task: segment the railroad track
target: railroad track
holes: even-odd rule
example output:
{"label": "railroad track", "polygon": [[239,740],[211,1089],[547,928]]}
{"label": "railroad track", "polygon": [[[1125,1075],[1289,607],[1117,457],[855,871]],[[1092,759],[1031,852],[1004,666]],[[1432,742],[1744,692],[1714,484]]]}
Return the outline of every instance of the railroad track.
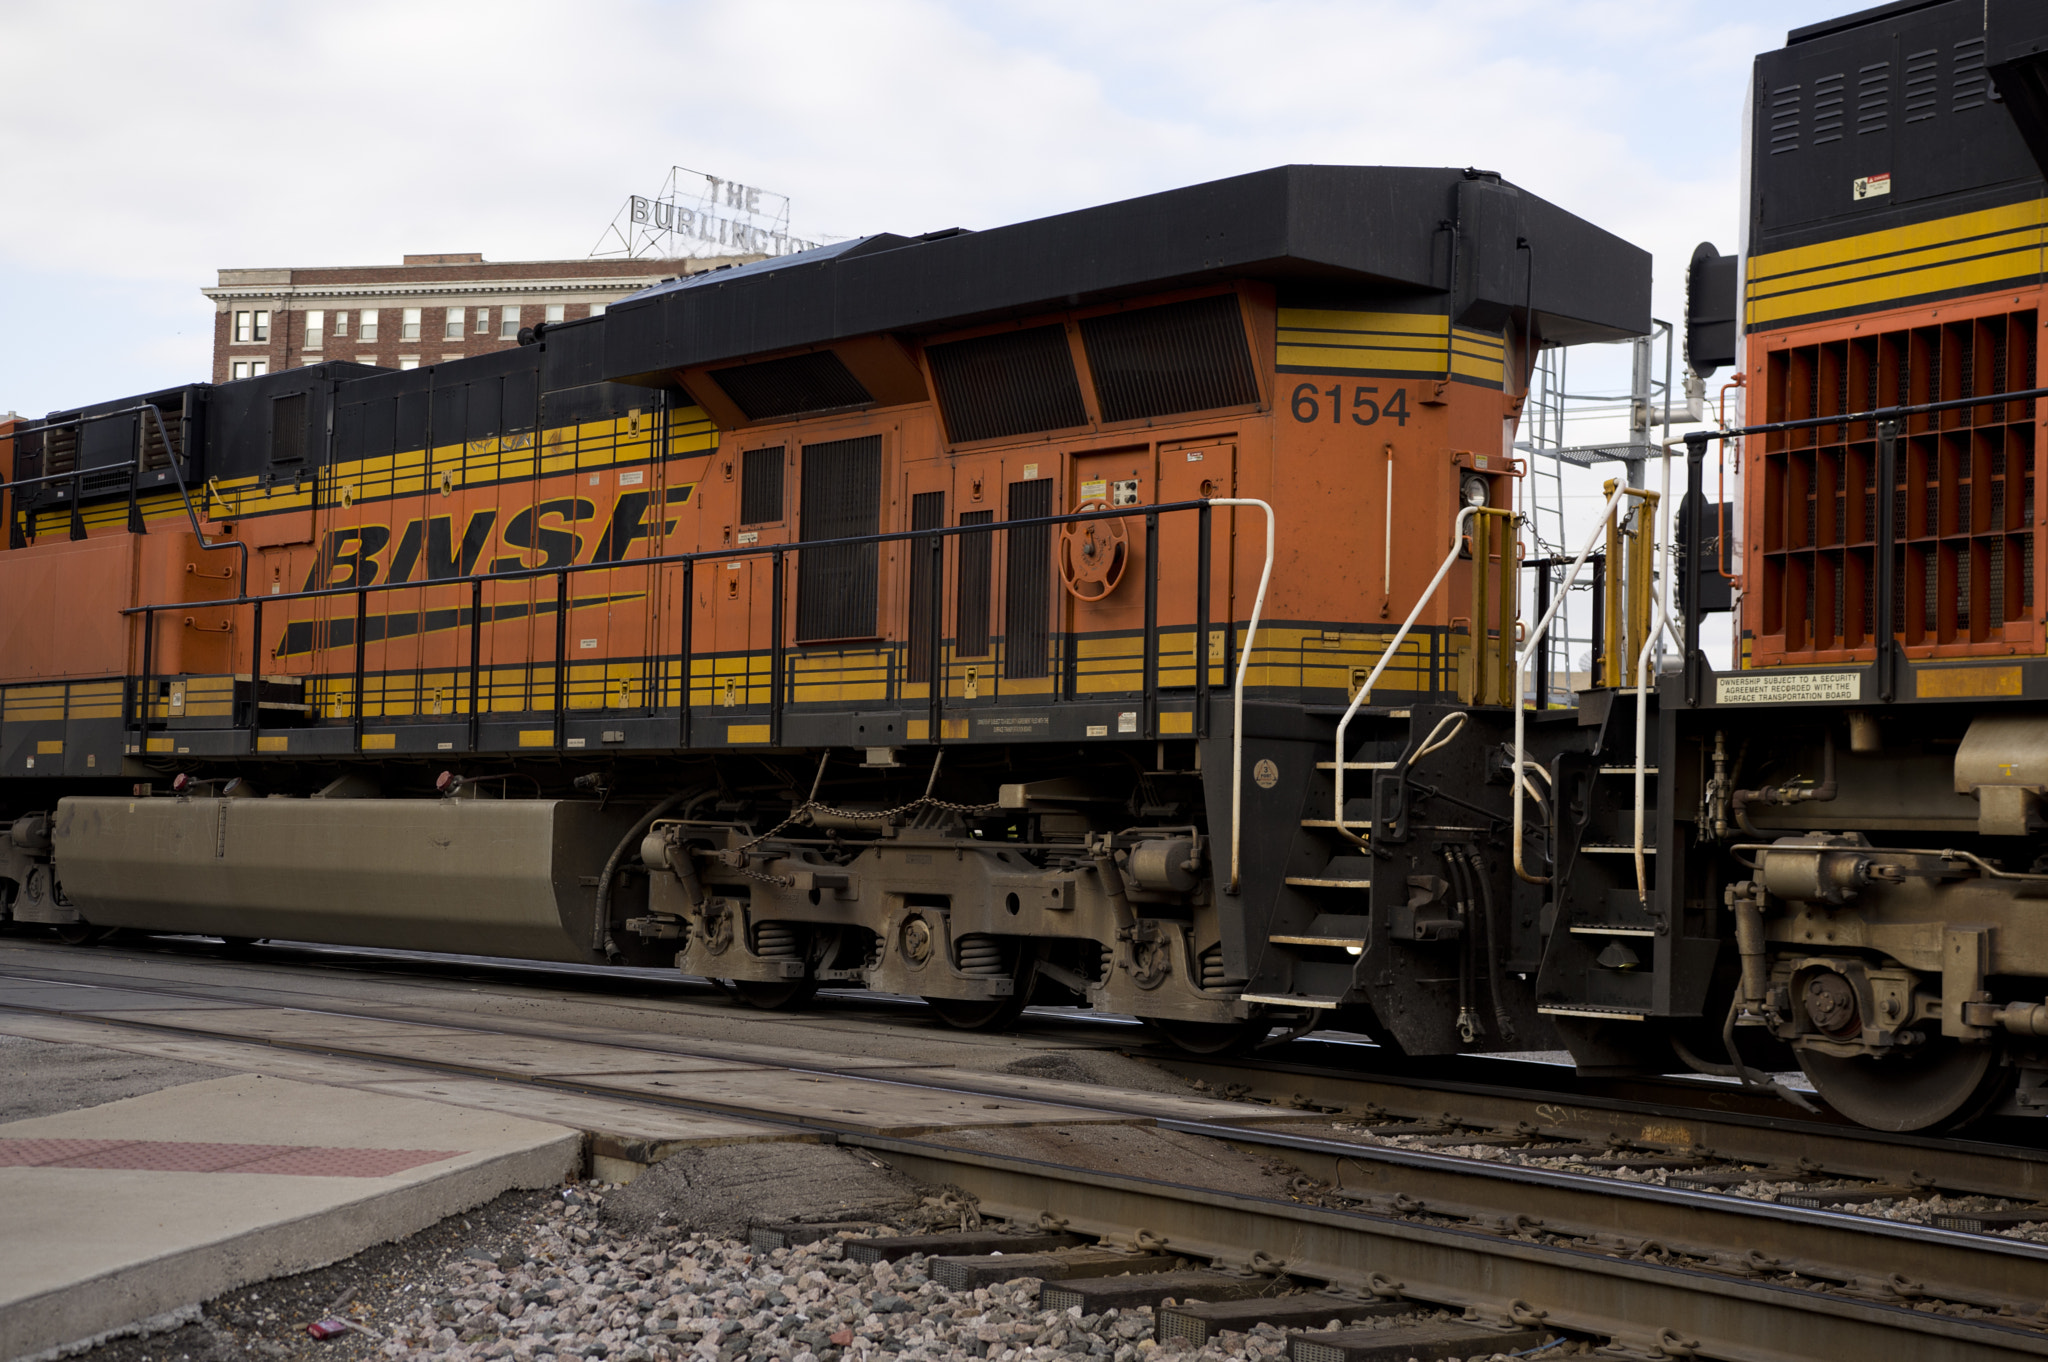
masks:
{"label": "railroad track", "polygon": [[[1781,1101],[1733,1086],[1690,1078],[1578,1079],[1568,1069],[1470,1055],[1417,1074],[1418,1065],[1365,1045],[1300,1040],[1270,1058],[1198,1059],[1145,1041],[1136,1025],[1061,1011],[1032,1015],[1029,1023],[1050,1038],[1099,1038],[1217,1094],[1259,1102],[1290,1112],[1323,1113],[1354,1128],[1358,1140],[1414,1148],[1484,1149],[1519,1158],[1570,1162],[1573,1170],[1622,1178],[1657,1173],[1677,1188],[1725,1190],[1766,1183],[1782,1198],[1850,1212],[1942,1197],[1998,1198],[2015,1206],[1945,1210],[1937,1223],[1958,1230],[1996,1230],[2033,1221],[2024,1208],[2048,1201],[2048,1156],[2032,1123],[2006,1122],[2007,1141],[1880,1133],[1833,1117],[1799,1115]],[[616,996],[674,997],[677,981],[667,972],[615,970],[291,945],[265,955],[391,976],[502,980]],[[124,976],[126,952],[87,955],[51,948],[38,974],[87,982]],[[828,1006],[894,1021],[928,1016],[917,1002],[863,994],[831,997]],[[418,1019],[420,1013],[350,1001],[352,1013],[380,1019]],[[569,1033],[528,1026],[523,1033],[562,1040]],[[191,996],[220,996],[212,981]],[[161,943],[184,954],[192,942]]]}
{"label": "railroad track", "polygon": [[[2048,1247],[2023,1241],[1540,1168],[1302,1132],[1252,1106],[1237,1120],[1162,1118],[1144,1095],[1070,1087],[1058,1099],[1075,1121],[1147,1120],[1163,1129],[1225,1143],[1299,1170],[1287,1196],[1262,1196],[961,1147],[944,1132],[912,1138],[875,1133],[871,1123],[691,1091],[688,1082],[661,1096],[595,1075],[545,1076],[473,1059],[449,1062],[354,1044],[339,1021],[403,1023],[420,1007],[372,1000],[339,1006],[331,993],[301,1000],[337,1022],[337,1033],[268,1034],[260,1023],[279,1003],[277,985],[162,985],[114,963],[87,971],[73,956],[44,969],[25,969],[17,954],[0,973],[0,1009],[87,1019],[146,1035],[227,1039],[288,1051],[605,1098],[676,1111],[744,1117],[871,1150],[925,1182],[956,1186],[977,1199],[984,1214],[1193,1258],[1238,1273],[1465,1311],[1506,1328],[1515,1321],[1599,1340],[1623,1354],[1783,1359],[1902,1348],[1914,1358],[2048,1356],[2048,1316],[2040,1309]],[[1017,1093],[997,1075],[877,1073],[813,1055],[792,1078],[859,1081],[882,1099]],[[512,1022],[469,1013],[472,1035],[597,1046],[589,1030]],[[174,1025],[135,1019],[138,990],[170,1003],[208,1001],[200,1020]],[[21,1003],[28,984],[62,978],[79,996],[61,1006]],[[677,1061],[717,1053],[719,1045],[672,1037],[659,1050]]]}

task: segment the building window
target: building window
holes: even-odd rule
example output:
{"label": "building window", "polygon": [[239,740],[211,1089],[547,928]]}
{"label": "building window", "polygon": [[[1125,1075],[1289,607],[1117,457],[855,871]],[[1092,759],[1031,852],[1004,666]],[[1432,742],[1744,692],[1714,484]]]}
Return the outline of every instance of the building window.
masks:
{"label": "building window", "polygon": [[516,306],[508,306],[501,309],[501,324],[499,334],[500,339],[512,340],[517,338],[520,325],[521,309]]}
{"label": "building window", "polygon": [[358,339],[364,342],[375,342],[378,338],[378,311],[374,309],[365,309],[360,312],[360,327]]}
{"label": "building window", "polygon": [[548,304],[546,308],[546,323],[553,324],[564,321],[566,314],[566,304]]}
{"label": "building window", "polygon": [[231,368],[232,379],[239,380],[262,375],[268,372],[267,361],[260,360],[233,361]]}
{"label": "building window", "polygon": [[337,338],[346,338],[349,333],[349,314],[345,311],[336,311],[334,333]]}
{"label": "building window", "polygon": [[245,343],[252,340],[251,311],[235,311],[233,315],[233,327],[232,338],[234,343]]}
{"label": "building window", "polygon": [[270,313],[266,310],[258,310],[253,313],[254,321],[254,339],[258,342],[267,342],[269,338],[269,327]]}
{"label": "building window", "polygon": [[444,339],[453,340],[460,340],[463,335],[467,309],[460,307],[445,308],[444,329]]}
{"label": "building window", "polygon": [[418,308],[407,308],[402,310],[401,340],[415,341],[421,338],[421,320],[422,310]]}
{"label": "building window", "polygon": [[475,334],[486,337],[490,331],[490,308],[479,307],[477,311],[475,326]]}
{"label": "building window", "polygon": [[399,362],[399,370],[413,370],[420,367],[420,361],[418,356],[401,356]]}
{"label": "building window", "polygon": [[235,343],[251,343],[266,342],[268,338],[270,313],[266,310],[236,311],[233,315],[233,339]]}
{"label": "building window", "polygon": [[324,345],[325,310],[309,310],[306,314],[306,326],[304,348],[308,350],[320,350]]}
{"label": "building window", "polygon": [[589,315],[593,317],[601,316],[604,314],[607,305],[603,303],[596,303],[589,306]]}

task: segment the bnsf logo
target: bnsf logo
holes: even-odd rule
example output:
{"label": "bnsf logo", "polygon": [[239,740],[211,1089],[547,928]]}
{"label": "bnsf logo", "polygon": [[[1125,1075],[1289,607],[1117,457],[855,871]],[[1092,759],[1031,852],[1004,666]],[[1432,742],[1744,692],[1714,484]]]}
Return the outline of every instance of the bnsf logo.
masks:
{"label": "bnsf logo", "polygon": [[[630,492],[620,494],[601,523],[595,502],[575,497],[551,499],[514,512],[500,527],[500,508],[472,511],[458,534],[453,515],[409,520],[395,538],[391,524],[367,523],[329,530],[303,589],[350,588],[393,582],[458,578],[473,575],[488,550],[495,550],[485,570],[492,573],[618,562],[628,558],[635,543],[672,532],[678,519],[666,516],[657,528],[646,521],[652,493]],[[667,488],[663,494],[664,511],[687,503],[694,485]],[[590,554],[585,557],[586,530],[603,525]]]}

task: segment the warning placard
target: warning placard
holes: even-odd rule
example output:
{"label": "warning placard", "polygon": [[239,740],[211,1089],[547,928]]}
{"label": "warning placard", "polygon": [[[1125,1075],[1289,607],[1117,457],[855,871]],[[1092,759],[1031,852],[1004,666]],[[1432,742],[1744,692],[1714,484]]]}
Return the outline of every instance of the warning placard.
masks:
{"label": "warning placard", "polygon": [[1856,670],[1808,673],[1747,672],[1716,677],[1716,702],[1720,704],[1770,704],[1853,701],[1860,699],[1862,674]]}

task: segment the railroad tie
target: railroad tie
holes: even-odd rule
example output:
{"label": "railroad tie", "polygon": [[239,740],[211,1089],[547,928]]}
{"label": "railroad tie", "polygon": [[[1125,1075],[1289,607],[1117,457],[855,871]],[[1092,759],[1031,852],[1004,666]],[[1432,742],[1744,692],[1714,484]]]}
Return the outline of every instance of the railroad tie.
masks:
{"label": "railroad tie", "polygon": [[1477,1354],[1512,1353],[1535,1347],[1556,1336],[1555,1331],[1539,1328],[1494,1329],[1464,1321],[1436,1321],[1390,1327],[1289,1334],[1288,1345],[1291,1362],[1435,1362]]}
{"label": "railroad tie", "polygon": [[1040,1309],[1062,1311],[1078,1306],[1084,1315],[1095,1314],[1111,1309],[1156,1308],[1166,1299],[1217,1301],[1239,1300],[1288,1291],[1285,1279],[1267,1276],[1238,1275],[1206,1270],[1187,1270],[1158,1273],[1075,1279],[1046,1283],[1040,1288]]}
{"label": "railroad tie", "polygon": [[942,1256],[931,1257],[926,1269],[934,1283],[952,1290],[970,1290],[1028,1277],[1048,1281],[1098,1277],[1118,1273],[1155,1274],[1175,1270],[1185,1261],[1173,1255],[1133,1254],[1111,1250],[1081,1249],[1061,1252]]}
{"label": "railroad tie", "polygon": [[1317,1292],[1231,1301],[1195,1301],[1158,1307],[1154,1339],[1163,1344],[1179,1338],[1199,1348],[1223,1332],[1246,1332],[1261,1324],[1287,1329],[1312,1329],[1364,1319],[1415,1313],[1432,1307],[1404,1300],[1384,1300]]}

